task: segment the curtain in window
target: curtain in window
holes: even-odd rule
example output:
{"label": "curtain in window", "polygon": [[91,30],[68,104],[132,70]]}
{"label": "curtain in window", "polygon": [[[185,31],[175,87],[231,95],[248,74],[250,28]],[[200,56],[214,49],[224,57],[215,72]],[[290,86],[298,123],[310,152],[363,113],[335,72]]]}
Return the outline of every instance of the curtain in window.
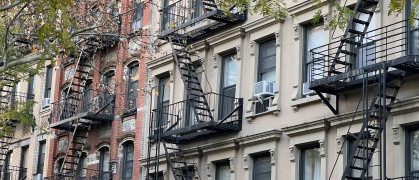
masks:
{"label": "curtain in window", "polygon": [[303,165],[304,167],[303,178],[304,176],[303,180],[320,180],[321,176],[320,177],[321,169],[321,162],[320,153],[318,148],[311,148],[313,149],[308,149],[304,150],[304,160]]}
{"label": "curtain in window", "polygon": [[[312,60],[314,59],[318,61],[322,59],[321,55],[316,55],[313,57],[311,56],[310,51],[311,49],[319,47],[324,45],[325,43],[325,33],[324,28],[322,23],[314,26],[306,27],[305,40],[305,77],[306,75],[304,82],[308,82],[310,80],[318,79],[322,78],[323,69],[322,71],[321,67],[322,66],[316,63],[314,65]],[[323,51],[320,49],[315,50],[318,52]],[[313,74],[313,71],[312,73],[313,65],[315,70]]]}

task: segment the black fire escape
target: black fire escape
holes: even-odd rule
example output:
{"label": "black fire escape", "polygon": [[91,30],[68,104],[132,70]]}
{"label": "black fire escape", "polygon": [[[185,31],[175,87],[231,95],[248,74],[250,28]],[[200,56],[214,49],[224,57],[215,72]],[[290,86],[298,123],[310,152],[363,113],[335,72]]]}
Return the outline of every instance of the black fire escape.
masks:
{"label": "black fire escape", "polygon": [[65,80],[69,85],[66,90],[62,92],[60,101],[52,103],[52,111],[50,121],[50,127],[54,129],[62,130],[62,132],[68,132],[67,139],[69,143],[64,151],[66,153],[59,174],[49,178],[67,179],[79,179],[81,169],[79,161],[82,157],[83,151],[86,147],[86,143],[89,137],[89,133],[92,127],[105,123],[111,122],[114,118],[114,110],[115,96],[110,93],[106,87],[104,90],[99,90],[94,87],[91,79],[95,71],[99,71],[95,59],[96,55],[99,51],[119,41],[110,35],[109,37],[88,37],[84,39],[85,45],[80,50],[78,57],[72,61],[66,62],[66,66],[72,66],[69,80]]}
{"label": "black fire escape", "polygon": [[[212,0],[202,0],[193,1],[191,5],[190,1],[182,0],[169,4],[165,4],[162,10],[162,31],[159,36],[160,39],[168,41],[171,47],[173,57],[181,76],[187,96],[186,100],[170,104],[162,102],[158,103],[156,109],[151,110],[151,119],[149,129],[148,158],[147,161],[147,179],[158,179],[158,170],[161,156],[159,155],[164,154],[171,171],[175,179],[189,180],[195,178],[200,178],[197,164],[186,156],[184,146],[189,142],[224,133],[235,132],[240,131],[242,126],[243,100],[240,98],[231,97],[211,92],[205,92],[197,75],[195,64],[192,60],[193,56],[190,52],[193,43],[201,39],[217,32],[235,25],[246,20],[246,11],[241,11],[233,5],[231,8],[232,13],[228,15],[217,7],[216,1]],[[154,87],[158,90],[163,92],[165,88]],[[164,148],[164,152],[159,151],[162,146]],[[157,93],[163,96],[164,92]],[[155,146],[154,150],[151,146]],[[163,98],[158,98],[159,101]]]}
{"label": "black fire escape", "polygon": [[[358,0],[353,10],[355,14],[351,16],[350,21],[344,34],[338,41],[315,48],[310,51],[312,59],[310,89],[314,90],[331,110],[335,114],[339,114],[339,95],[348,91],[363,88],[359,103],[356,113],[362,113],[362,126],[358,133],[352,133],[348,130],[346,135],[348,139],[355,139],[348,157],[346,166],[341,176],[341,180],[364,180],[371,179],[372,158],[378,158],[378,164],[373,165],[379,169],[379,179],[387,179],[386,170],[386,123],[404,78],[408,76],[419,74],[419,54],[415,53],[419,47],[412,43],[413,33],[418,30],[412,29],[408,20],[393,23],[374,30],[368,30],[376,8],[379,2],[375,0]],[[324,97],[322,93],[336,95],[336,105],[332,105],[329,100]],[[373,96],[367,93],[373,91]]]}
{"label": "black fire escape", "polygon": [[[12,115],[7,113],[14,111],[21,110],[21,107],[25,105],[24,103],[30,100],[33,100],[34,96],[33,94],[22,93],[18,92],[15,85],[17,81],[4,77],[0,78],[1,83],[0,94],[0,115],[4,115],[0,120],[0,179],[7,179],[13,176],[17,173],[21,173],[26,170],[12,167],[9,163],[10,159],[9,148],[11,144],[14,137],[14,133],[16,129],[17,124],[19,124],[21,119],[17,119]],[[13,173],[11,172],[13,168]]]}

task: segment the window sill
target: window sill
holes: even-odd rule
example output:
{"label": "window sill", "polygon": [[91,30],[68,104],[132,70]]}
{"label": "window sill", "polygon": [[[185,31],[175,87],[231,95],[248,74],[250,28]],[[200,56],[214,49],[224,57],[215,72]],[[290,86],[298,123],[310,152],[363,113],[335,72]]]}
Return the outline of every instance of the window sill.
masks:
{"label": "window sill", "polygon": [[[245,119],[247,119],[247,120],[250,124],[253,123],[254,119],[258,117],[263,116],[270,114],[272,114],[279,117],[280,107],[277,103],[277,105],[272,105],[271,103],[271,106],[267,107],[268,109],[267,111],[259,113],[256,114],[255,111],[256,102],[259,102],[257,101],[249,100],[248,103],[248,107],[250,107],[247,111],[245,115]],[[273,99],[274,99],[274,97],[270,97]]]}
{"label": "window sill", "polygon": [[137,109],[135,108],[131,108],[133,109],[125,109],[122,114],[121,117],[124,118],[129,116],[134,115],[137,113]]}
{"label": "window sill", "polygon": [[[302,98],[292,101],[291,106],[294,110],[295,111],[297,111],[300,106],[307,105],[313,103],[321,102],[321,98],[317,95],[312,96],[303,98]],[[330,95],[328,94],[322,93],[324,97],[327,97],[325,98],[330,99]]]}

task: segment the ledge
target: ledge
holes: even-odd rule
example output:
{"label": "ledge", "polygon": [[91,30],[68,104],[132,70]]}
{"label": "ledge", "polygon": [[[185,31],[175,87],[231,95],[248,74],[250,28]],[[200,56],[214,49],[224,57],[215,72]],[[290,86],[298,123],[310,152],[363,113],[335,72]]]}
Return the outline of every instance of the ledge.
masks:
{"label": "ledge", "polygon": [[269,130],[262,132],[253,134],[239,137],[237,139],[237,143],[238,141],[239,145],[247,145],[251,144],[260,143],[263,141],[274,140],[278,140],[280,139],[282,135],[282,131],[278,129],[271,129],[273,130]]}
{"label": "ledge", "polygon": [[322,119],[312,120],[314,121],[305,122],[294,125],[283,127],[282,129],[286,135],[291,137],[300,135],[305,134],[311,132],[320,131],[328,129],[330,125],[329,124],[324,118],[320,118]]}
{"label": "ledge", "polygon": [[264,17],[251,22],[245,24],[241,26],[244,30],[246,32],[253,32],[263,28],[267,26],[269,26],[279,22],[279,23],[283,23],[284,21],[284,19],[281,19],[277,20],[273,17],[271,16],[267,16],[269,17]]}
{"label": "ledge", "polygon": [[206,153],[221,150],[233,148],[237,148],[238,146],[234,138],[233,138],[225,140],[209,143],[198,147],[203,150],[201,151],[204,153]]}
{"label": "ledge", "polygon": [[235,27],[230,29],[222,31],[221,31],[210,37],[205,40],[210,44],[208,45],[215,46],[231,40],[239,38],[242,38],[246,36],[244,29],[241,27]]}
{"label": "ledge", "polygon": [[169,53],[169,54],[151,61],[150,61],[145,64],[149,67],[148,68],[152,70],[157,68],[171,63],[175,63],[174,62],[173,58],[172,53]]}
{"label": "ledge", "polygon": [[[291,103],[291,107],[298,108],[300,106],[301,106],[313,103],[320,102],[322,101],[320,97],[318,95],[314,95],[314,96],[307,97],[294,100]],[[325,99],[330,99],[330,95],[329,94],[321,93],[327,98]]]}

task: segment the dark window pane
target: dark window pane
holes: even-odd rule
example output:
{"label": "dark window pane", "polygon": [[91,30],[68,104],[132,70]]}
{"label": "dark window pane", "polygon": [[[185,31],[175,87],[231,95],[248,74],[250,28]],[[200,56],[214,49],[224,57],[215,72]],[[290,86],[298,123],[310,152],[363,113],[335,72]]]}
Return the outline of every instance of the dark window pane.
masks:
{"label": "dark window pane", "polygon": [[236,89],[237,69],[237,65],[236,54],[232,54],[230,55],[224,56],[222,62],[222,76],[220,94],[221,94],[220,99],[220,105],[222,105],[219,110],[219,119],[223,119],[225,117],[234,109],[235,93]]}
{"label": "dark window pane", "polygon": [[44,166],[45,152],[45,148],[46,142],[40,142],[39,148],[38,161],[38,166],[37,171],[38,169],[37,173],[42,175]]}
{"label": "dark window pane", "polygon": [[134,145],[133,143],[129,143],[123,146],[124,150],[123,159],[123,173],[122,171],[123,178],[121,179],[126,180],[130,180],[132,179],[133,161]]}
{"label": "dark window pane", "polygon": [[53,68],[49,66],[48,65],[45,76],[46,77],[45,82],[45,87],[44,98],[50,98],[51,92],[51,90],[52,76],[53,70],[52,72]]}
{"label": "dark window pane", "polygon": [[275,81],[275,77],[276,59],[276,51],[275,40],[271,40],[260,44],[259,49],[259,58],[258,77],[258,81]]}
{"label": "dark window pane", "polygon": [[271,159],[269,154],[263,155],[255,156],[254,159],[254,164],[253,169],[254,167],[253,174],[253,180],[270,180],[271,178],[271,163],[270,165]]}
{"label": "dark window pane", "polygon": [[301,154],[301,164],[300,179],[303,180],[320,180],[321,166],[321,161],[319,149],[318,147],[314,147],[310,148],[302,149]]}
{"label": "dark window pane", "polygon": [[230,167],[228,162],[224,163],[218,164],[216,166],[216,179],[214,180],[230,180],[231,178]]}
{"label": "dark window pane", "polygon": [[129,66],[129,73],[128,86],[127,109],[132,109],[136,108],[138,91],[138,82],[139,76],[138,72],[139,64],[137,63],[135,63]]}

